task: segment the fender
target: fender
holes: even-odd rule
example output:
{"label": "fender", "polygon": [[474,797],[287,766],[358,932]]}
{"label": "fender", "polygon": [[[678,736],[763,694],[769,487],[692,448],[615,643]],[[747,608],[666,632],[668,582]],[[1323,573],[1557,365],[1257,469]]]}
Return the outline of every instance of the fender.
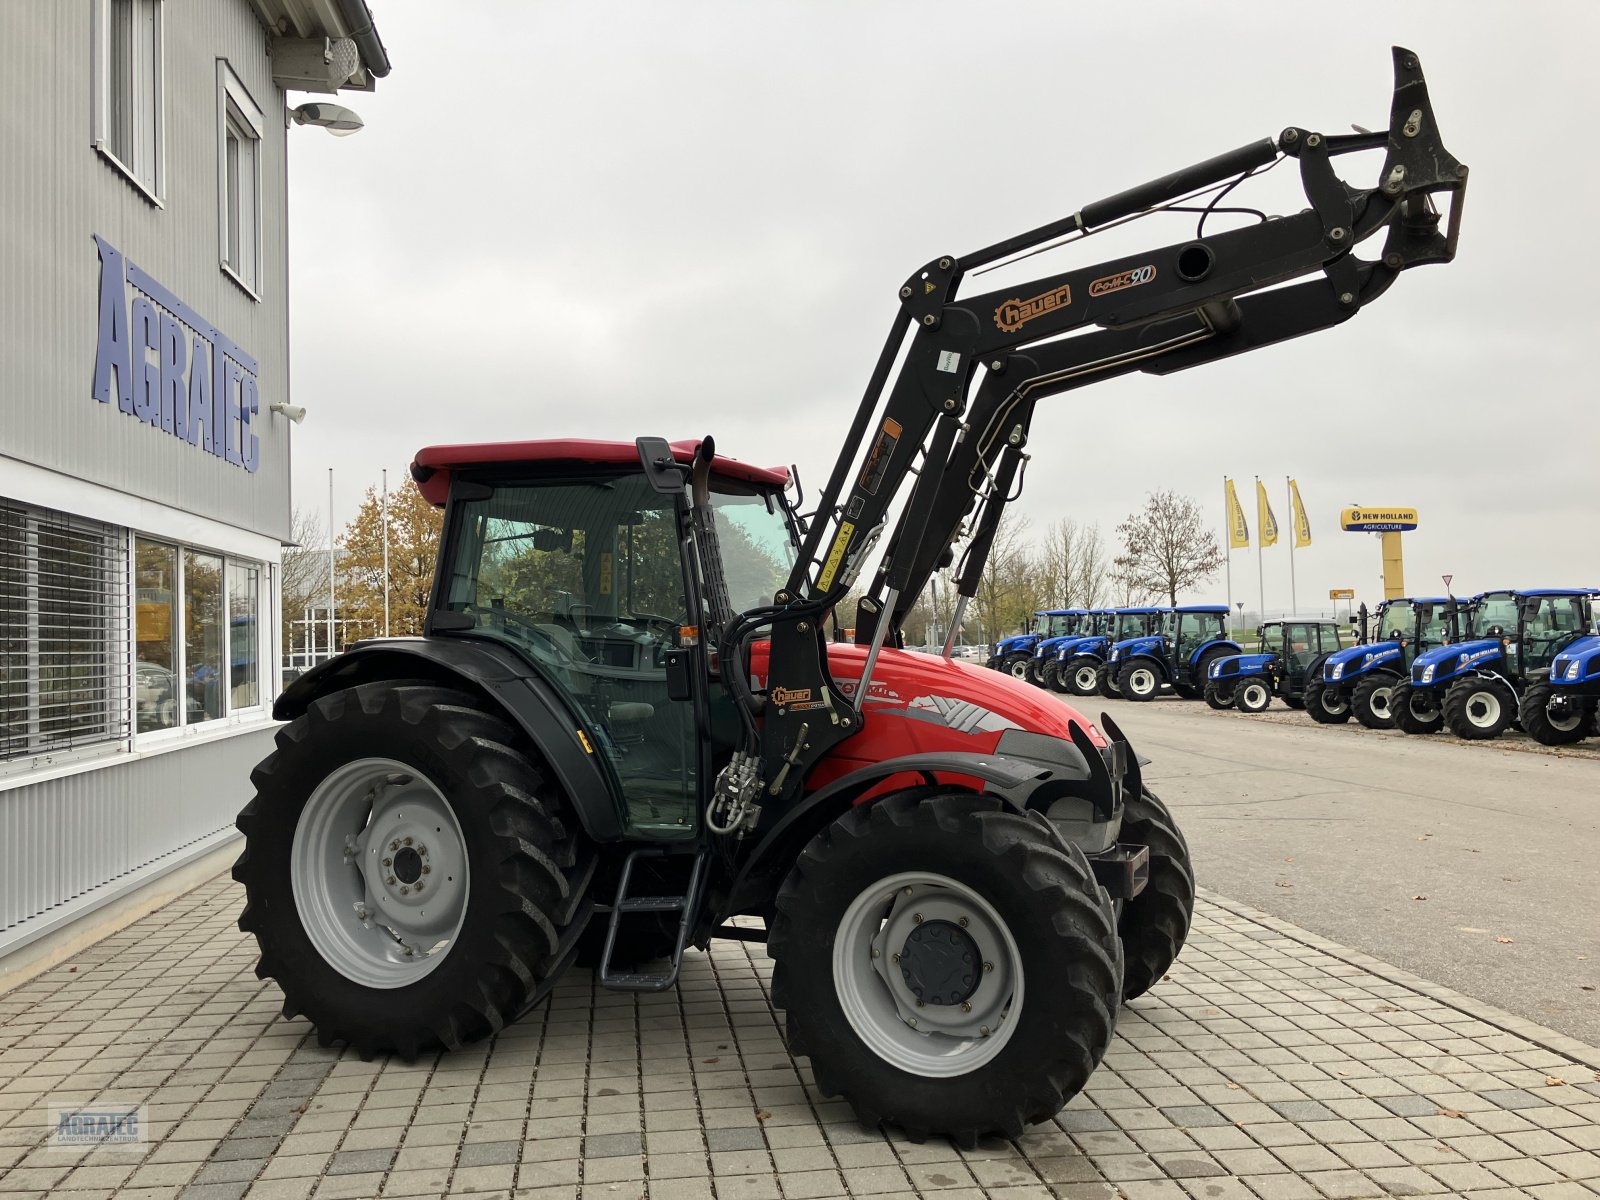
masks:
{"label": "fender", "polygon": [[574,712],[565,697],[512,649],[486,639],[432,637],[383,639],[354,643],[346,652],[315,667],[294,681],[275,702],[272,713],[277,720],[294,720],[316,699],[331,692],[381,680],[420,678],[445,685],[462,686],[482,694],[536,745],[569,797],[584,831],[597,842],[616,840],[625,832],[620,789],[605,758],[591,749],[601,742],[585,718]]}
{"label": "fender", "polygon": [[1188,661],[1191,670],[1197,667],[1202,656],[1220,647],[1229,651],[1228,657],[1242,654],[1243,650],[1240,644],[1230,639],[1218,639],[1203,644],[1190,654]]}
{"label": "fender", "polygon": [[1155,672],[1162,683],[1171,683],[1170,675],[1166,665],[1162,658],[1145,648],[1139,648],[1125,657],[1119,658],[1115,664],[1118,670],[1130,663],[1137,661],[1145,663]]}

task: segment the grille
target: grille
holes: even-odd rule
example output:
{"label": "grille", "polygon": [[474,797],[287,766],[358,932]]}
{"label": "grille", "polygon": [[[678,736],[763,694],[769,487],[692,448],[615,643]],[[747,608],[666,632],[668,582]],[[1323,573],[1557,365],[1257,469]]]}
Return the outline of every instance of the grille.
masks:
{"label": "grille", "polygon": [[125,536],[118,528],[0,498],[0,762],[124,738],[128,735],[129,690]]}

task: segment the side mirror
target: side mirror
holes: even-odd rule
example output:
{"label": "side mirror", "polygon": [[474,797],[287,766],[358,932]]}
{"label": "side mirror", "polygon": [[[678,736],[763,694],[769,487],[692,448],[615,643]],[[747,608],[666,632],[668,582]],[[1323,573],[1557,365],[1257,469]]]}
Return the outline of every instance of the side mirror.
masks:
{"label": "side mirror", "polygon": [[1256,627],[1255,635],[1258,640],[1264,640],[1266,629],[1264,625]]}

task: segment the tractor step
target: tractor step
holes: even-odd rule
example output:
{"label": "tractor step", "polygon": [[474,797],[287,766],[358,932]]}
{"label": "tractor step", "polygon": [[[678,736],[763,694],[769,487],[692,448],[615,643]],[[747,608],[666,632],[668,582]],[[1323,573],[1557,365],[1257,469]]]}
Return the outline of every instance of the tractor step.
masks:
{"label": "tractor step", "polygon": [[[680,973],[682,957],[699,901],[707,853],[703,848],[695,853],[684,894],[629,896],[629,887],[635,867],[641,860],[663,858],[675,853],[664,848],[651,847],[632,850],[625,861],[611,913],[600,968],[600,983],[608,989],[643,992],[667,990],[675,984]],[[680,912],[676,939],[667,969],[655,972],[619,969],[612,964],[622,922],[632,915]]]}

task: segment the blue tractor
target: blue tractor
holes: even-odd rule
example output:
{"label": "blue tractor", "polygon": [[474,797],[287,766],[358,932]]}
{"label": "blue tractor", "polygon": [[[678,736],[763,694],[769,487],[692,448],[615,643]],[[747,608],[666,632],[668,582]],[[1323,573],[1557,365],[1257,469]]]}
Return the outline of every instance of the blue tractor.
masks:
{"label": "blue tractor", "polygon": [[1064,643],[1057,654],[1057,675],[1072,695],[1083,696],[1099,695],[1111,698],[1117,697],[1113,680],[1106,677],[1105,665],[1111,646],[1126,639],[1161,632],[1165,610],[1153,607],[1122,607],[1105,610],[1099,632],[1091,636]]}
{"label": "blue tractor", "polygon": [[1600,706],[1600,635],[1589,635],[1571,643],[1553,657],[1548,674],[1539,673],[1524,691],[1519,707],[1519,719],[1524,731],[1544,745],[1570,744],[1597,733],[1597,710]]}
{"label": "blue tractor", "polygon": [[1072,694],[1073,688],[1066,664],[1076,656],[1079,645],[1088,643],[1087,649],[1090,654],[1082,685],[1088,688],[1087,696],[1095,694],[1095,675],[1110,639],[1115,633],[1116,614],[1114,609],[1091,609],[1083,618],[1077,635],[1055,640],[1049,650],[1049,659],[1042,672],[1046,686],[1057,693]]}
{"label": "blue tractor", "polygon": [[1040,610],[1034,612],[1023,633],[1000,639],[986,665],[991,668],[999,670],[1020,679],[1028,678],[1034,650],[1042,639],[1067,632],[1066,614],[1079,610]]}
{"label": "blue tractor", "polygon": [[1127,700],[1146,701],[1156,698],[1163,686],[1168,685],[1183,699],[1199,699],[1212,662],[1242,653],[1241,645],[1229,639],[1227,625],[1229,610],[1225,605],[1194,605],[1171,609],[1165,631],[1124,640],[1112,646],[1107,663],[1107,673],[1114,671],[1117,691]]}
{"label": "blue tractor", "polygon": [[1049,685],[1048,676],[1055,664],[1055,654],[1061,644],[1083,634],[1092,632],[1089,620],[1091,614],[1090,610],[1079,608],[1052,610],[1049,621],[1049,632],[1035,645],[1026,678],[1037,686],[1044,687]]}
{"label": "blue tractor", "polygon": [[1304,707],[1307,683],[1318,678],[1325,658],[1344,647],[1339,624],[1329,619],[1295,619],[1269,621],[1258,628],[1260,652],[1218,658],[1209,666],[1204,696],[1207,704],[1216,709],[1234,707],[1253,714],[1267,709],[1276,695],[1292,708]]}
{"label": "blue tractor", "polygon": [[1409,733],[1432,733],[1445,725],[1463,740],[1494,739],[1517,721],[1519,703],[1526,689],[1549,671],[1557,654],[1590,633],[1592,589],[1558,589],[1496,590],[1475,596],[1468,604],[1469,638],[1422,654],[1412,664],[1411,679],[1395,689],[1391,699],[1397,726]]}
{"label": "blue tractor", "polygon": [[1396,724],[1390,703],[1394,687],[1409,676],[1410,665],[1417,655],[1450,641],[1448,610],[1452,603],[1446,596],[1390,599],[1378,605],[1376,634],[1369,639],[1367,611],[1363,605],[1359,645],[1334,652],[1324,662],[1320,675],[1308,683],[1305,693],[1305,709],[1316,722],[1328,724],[1345,723],[1353,714],[1364,727],[1389,730]]}

